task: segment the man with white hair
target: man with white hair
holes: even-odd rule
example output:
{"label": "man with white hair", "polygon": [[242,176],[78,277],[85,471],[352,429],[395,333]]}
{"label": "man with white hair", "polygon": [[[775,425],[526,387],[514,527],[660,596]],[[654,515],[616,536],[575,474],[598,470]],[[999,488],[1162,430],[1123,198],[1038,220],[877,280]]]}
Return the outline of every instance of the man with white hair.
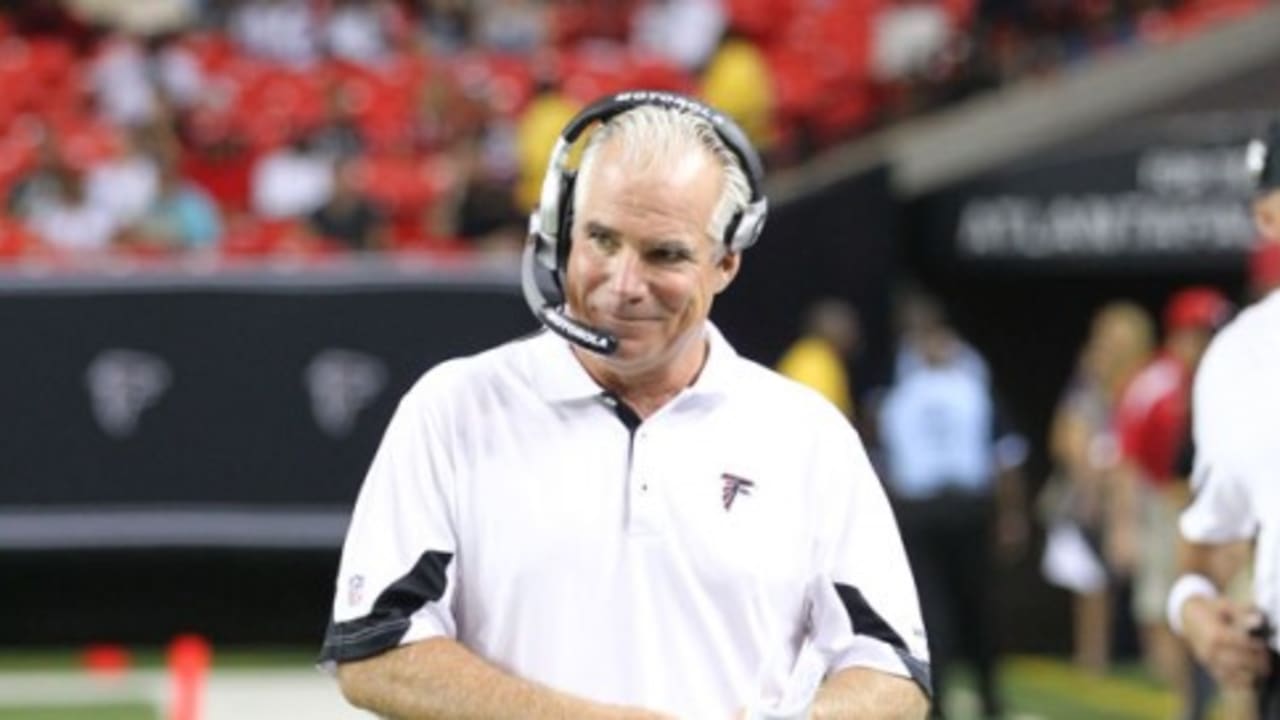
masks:
{"label": "man with white hair", "polygon": [[[714,297],[730,285],[766,217],[758,159],[738,128],[716,111],[686,97],[631,91],[592,104],[569,124],[555,148],[525,255],[525,296],[547,331],[430,370],[402,401],[364,483],[345,546],[322,660],[335,665],[342,691],[353,704],[392,717],[655,718],[924,717],[930,685],[926,643],[912,578],[889,506],[850,423],[818,394],[738,355],[707,318]],[[566,166],[575,141],[598,122],[576,174]]]}

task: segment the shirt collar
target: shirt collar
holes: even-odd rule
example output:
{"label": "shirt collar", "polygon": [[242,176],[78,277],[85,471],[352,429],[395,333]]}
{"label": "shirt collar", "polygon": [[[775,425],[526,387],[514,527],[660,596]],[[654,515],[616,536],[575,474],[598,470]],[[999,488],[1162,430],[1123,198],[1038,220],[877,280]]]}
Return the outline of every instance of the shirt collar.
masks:
{"label": "shirt collar", "polygon": [[[600,396],[605,391],[587,372],[574,353],[570,342],[545,329],[532,339],[533,366],[532,376],[539,393],[548,400],[554,402],[566,402]],[[727,393],[732,384],[733,368],[739,355],[713,324],[709,320],[705,326],[705,334],[710,346],[705,364],[695,381],[685,392],[691,395],[717,395]]]}

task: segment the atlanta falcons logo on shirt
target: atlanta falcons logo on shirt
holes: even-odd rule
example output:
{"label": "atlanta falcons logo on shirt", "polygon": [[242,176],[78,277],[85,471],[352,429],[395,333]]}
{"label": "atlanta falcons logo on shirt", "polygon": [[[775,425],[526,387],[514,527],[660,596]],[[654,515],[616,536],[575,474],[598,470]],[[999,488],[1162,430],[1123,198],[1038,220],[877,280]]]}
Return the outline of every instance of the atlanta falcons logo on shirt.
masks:
{"label": "atlanta falcons logo on shirt", "polygon": [[754,481],[728,473],[723,473],[721,477],[723,481],[722,498],[722,502],[726,512],[730,510],[734,502],[739,495],[747,496],[751,494],[752,489],[755,485]]}

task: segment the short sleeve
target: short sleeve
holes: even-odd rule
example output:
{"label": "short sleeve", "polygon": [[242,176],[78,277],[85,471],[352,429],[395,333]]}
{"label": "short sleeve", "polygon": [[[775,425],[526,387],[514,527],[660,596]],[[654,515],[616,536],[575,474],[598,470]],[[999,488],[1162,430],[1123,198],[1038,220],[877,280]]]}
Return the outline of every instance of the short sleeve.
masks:
{"label": "short sleeve", "polygon": [[817,648],[830,659],[830,672],[858,665],[913,679],[928,696],[932,694],[928,649],[914,580],[891,507],[855,432],[850,429],[837,439],[830,466],[818,471],[830,473],[828,491],[823,493],[818,558],[820,573],[810,590],[812,639]]}
{"label": "short sleeve", "polygon": [[1229,357],[1217,346],[1207,354],[1196,377],[1193,389],[1193,439],[1195,450],[1191,480],[1193,500],[1180,519],[1180,530],[1189,541],[1211,543],[1228,542],[1252,537],[1257,529],[1257,521],[1243,469],[1247,464],[1247,447],[1239,442],[1247,430],[1241,427],[1240,413],[1249,411],[1251,398],[1243,396],[1229,365]]}
{"label": "short sleeve", "polygon": [[452,520],[452,471],[439,424],[422,382],[402,400],[389,425],[359,493],[342,552],[331,619],[319,660],[326,665],[369,657],[404,644],[436,636],[455,636],[457,626],[451,609],[456,587],[456,540]]}

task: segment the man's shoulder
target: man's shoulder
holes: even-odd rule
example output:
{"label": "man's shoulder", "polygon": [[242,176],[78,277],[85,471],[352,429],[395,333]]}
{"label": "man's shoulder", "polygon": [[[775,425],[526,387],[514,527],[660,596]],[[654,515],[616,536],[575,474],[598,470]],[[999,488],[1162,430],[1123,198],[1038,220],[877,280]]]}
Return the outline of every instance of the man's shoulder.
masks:
{"label": "man's shoulder", "polygon": [[1221,331],[1211,344],[1210,349],[1219,352],[1250,352],[1255,348],[1260,351],[1270,348],[1272,352],[1280,352],[1280,305],[1280,291],[1273,291],[1269,296],[1245,309]]}
{"label": "man's shoulder", "polygon": [[1275,291],[1267,298],[1246,308],[1214,338],[1207,350],[1196,378],[1198,388],[1207,384],[1218,386],[1250,386],[1262,380],[1275,381],[1275,367],[1280,366],[1280,291]]}

